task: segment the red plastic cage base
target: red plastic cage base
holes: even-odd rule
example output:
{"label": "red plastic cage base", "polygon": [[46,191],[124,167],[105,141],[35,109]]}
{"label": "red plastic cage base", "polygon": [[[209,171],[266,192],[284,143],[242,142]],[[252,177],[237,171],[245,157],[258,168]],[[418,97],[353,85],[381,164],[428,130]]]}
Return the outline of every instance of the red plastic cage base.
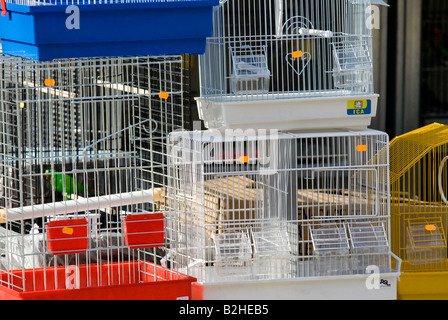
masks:
{"label": "red plastic cage base", "polygon": [[[29,270],[17,270],[0,274],[0,300],[7,300],[163,300],[190,299],[191,295],[191,284],[197,280],[186,275],[173,272],[168,269],[148,263],[140,262],[126,262],[122,263],[94,264],[88,266],[83,264],[77,268],[79,276],[79,287],[71,289],[66,287],[75,282],[67,278],[74,275],[75,266],[52,268]],[[26,276],[25,287],[33,291],[24,292],[6,287],[5,282],[16,287],[22,286],[22,275]],[[99,281],[106,285],[96,285]],[[87,279],[90,283],[88,288]],[[57,290],[55,285],[57,282]]]}

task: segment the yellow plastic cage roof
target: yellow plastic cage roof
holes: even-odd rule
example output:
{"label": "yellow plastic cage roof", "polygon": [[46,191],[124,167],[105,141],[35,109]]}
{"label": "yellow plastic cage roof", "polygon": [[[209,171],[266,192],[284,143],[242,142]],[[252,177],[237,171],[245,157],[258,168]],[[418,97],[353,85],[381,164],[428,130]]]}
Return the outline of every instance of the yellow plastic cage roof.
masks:
{"label": "yellow plastic cage roof", "polygon": [[434,123],[397,137],[390,142],[390,183],[392,184],[400,178],[404,173],[421,159],[431,150],[445,144],[448,144],[448,126],[438,123]]}

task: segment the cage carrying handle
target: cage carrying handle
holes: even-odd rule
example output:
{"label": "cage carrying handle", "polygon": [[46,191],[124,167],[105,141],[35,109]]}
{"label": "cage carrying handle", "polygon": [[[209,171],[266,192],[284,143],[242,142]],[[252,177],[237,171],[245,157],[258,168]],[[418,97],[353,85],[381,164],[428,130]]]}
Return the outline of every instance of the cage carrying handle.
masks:
{"label": "cage carrying handle", "polygon": [[6,0],[0,0],[1,2],[1,16],[7,16],[5,15],[9,12],[8,11],[6,8]]}
{"label": "cage carrying handle", "polygon": [[448,204],[445,194],[442,187],[442,174],[443,168],[448,160],[448,156],[446,156],[441,162],[439,167],[438,178],[438,184],[439,192],[442,198],[442,201],[447,204]]}

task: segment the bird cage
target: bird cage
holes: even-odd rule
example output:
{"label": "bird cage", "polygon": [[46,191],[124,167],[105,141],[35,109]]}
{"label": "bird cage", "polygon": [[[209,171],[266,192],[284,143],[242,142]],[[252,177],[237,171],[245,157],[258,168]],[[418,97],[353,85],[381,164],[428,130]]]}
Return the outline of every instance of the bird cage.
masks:
{"label": "bird cage", "polygon": [[391,142],[390,153],[391,170],[390,174],[391,194],[391,207],[392,249],[403,261],[402,268],[404,272],[398,287],[398,298],[403,299],[446,299],[448,293],[446,289],[448,281],[447,246],[447,228],[448,206],[446,196],[448,183],[446,166],[448,158],[448,126],[434,123],[397,137]]}
{"label": "bird cage", "polygon": [[366,129],[376,114],[378,96],[373,91],[372,32],[366,16],[372,0],[339,0],[335,1],[317,0],[296,1],[286,0],[225,0],[214,10],[213,35],[206,40],[206,53],[200,57],[200,96],[197,100],[199,113],[207,128],[214,129],[254,128],[287,130],[326,128],[345,128]]}
{"label": "bird cage", "polygon": [[448,208],[445,195],[448,183],[446,172],[446,164],[448,153],[448,126],[435,123],[405,134],[394,139],[391,143],[390,153],[391,169],[390,179],[392,195],[391,204],[393,239],[392,244],[394,252],[403,259],[403,270],[410,272],[435,272],[448,271],[446,234],[447,226]]}
{"label": "bird cage", "polygon": [[218,5],[218,0],[172,0],[168,1],[152,0],[48,0],[1,0],[0,33],[3,53],[33,59],[39,61],[49,61],[53,59],[112,56],[161,55],[184,54],[202,54],[205,50],[205,38],[211,35],[213,6]]}
{"label": "bird cage", "polygon": [[162,188],[167,182],[166,144],[164,137],[168,132],[182,128],[178,119],[182,115],[183,87],[181,56],[151,57],[120,57],[56,60],[44,62],[5,56],[0,61],[1,82],[0,175],[1,208],[0,213],[0,298],[36,299],[170,299],[190,295],[190,285],[193,279],[172,268],[169,260],[162,264],[166,246],[176,248],[186,244],[171,241],[180,231],[176,229],[178,217],[163,204]]}
{"label": "bird cage", "polygon": [[[249,295],[258,298],[263,290],[259,280],[278,283],[295,283],[300,287],[304,280],[334,277],[349,282],[353,279],[365,279],[367,269],[374,264],[392,284],[399,273],[399,261],[396,270],[392,268],[392,257],[397,258],[390,252],[389,237],[388,136],[375,130],[326,133],[280,133],[275,130],[246,131],[228,131],[224,133],[219,131],[176,132],[170,135],[170,178],[168,198],[169,207],[179,213],[180,228],[186,232],[188,247],[184,252],[175,252],[179,269],[184,269],[203,286],[203,297],[208,297],[206,291],[216,289],[216,298],[228,295],[234,298],[238,296],[238,289],[230,285],[242,284],[240,289]],[[228,258],[215,248],[221,248],[223,240],[232,244]],[[298,298],[297,292],[289,294],[285,291],[274,296],[281,298]],[[250,287],[252,283],[254,292],[247,293]],[[224,274],[222,266],[227,266]]]}

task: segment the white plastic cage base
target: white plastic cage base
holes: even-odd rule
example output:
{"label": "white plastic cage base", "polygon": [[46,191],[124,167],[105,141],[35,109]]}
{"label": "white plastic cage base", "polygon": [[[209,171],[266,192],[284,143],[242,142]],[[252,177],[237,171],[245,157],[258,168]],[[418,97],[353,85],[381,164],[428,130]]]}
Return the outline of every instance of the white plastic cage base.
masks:
{"label": "white plastic cage base", "polygon": [[197,282],[192,285],[192,300],[397,300],[397,282],[399,277],[399,273],[388,273],[386,274],[381,274],[376,278],[370,275],[345,276],[302,279],[294,278],[296,279],[246,281],[229,283],[216,283],[210,284]]}
{"label": "white plastic cage base", "polygon": [[196,99],[200,118],[208,129],[216,129],[220,130],[227,129],[274,129],[285,131],[323,129],[336,129],[363,130],[369,127],[377,112],[378,95],[346,96],[326,96],[312,97],[297,93],[292,95],[272,94],[272,99],[237,102],[228,102],[223,99],[218,101],[201,98]]}

